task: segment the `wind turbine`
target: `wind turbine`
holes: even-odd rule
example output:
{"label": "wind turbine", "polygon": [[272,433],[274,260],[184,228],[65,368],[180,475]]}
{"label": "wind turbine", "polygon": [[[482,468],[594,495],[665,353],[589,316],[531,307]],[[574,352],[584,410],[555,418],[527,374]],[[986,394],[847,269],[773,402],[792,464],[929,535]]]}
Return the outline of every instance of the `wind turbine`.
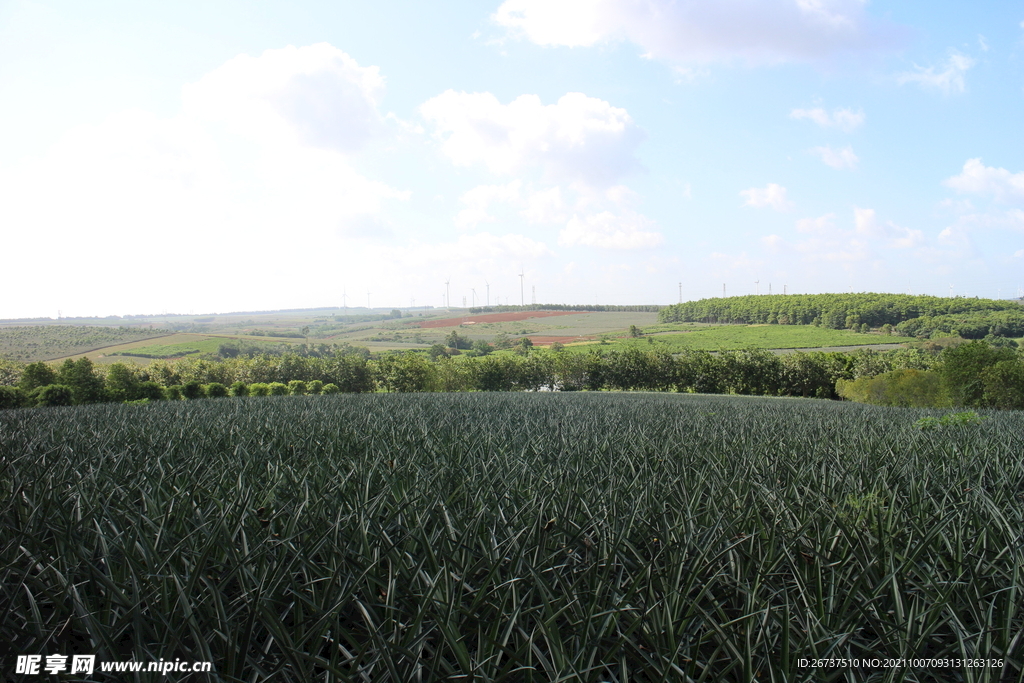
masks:
{"label": "wind turbine", "polygon": [[485,280],[487,291],[486,305],[489,307],[489,284],[490,283]]}
{"label": "wind turbine", "polygon": [[451,307],[450,302],[450,278],[445,280],[446,290],[446,307],[449,308]]}
{"label": "wind turbine", "polygon": [[472,307],[475,307],[475,288],[471,288],[472,296]]}
{"label": "wind turbine", "polygon": [[519,276],[521,280],[521,307],[525,306],[524,290],[523,283],[524,273],[522,267]]}

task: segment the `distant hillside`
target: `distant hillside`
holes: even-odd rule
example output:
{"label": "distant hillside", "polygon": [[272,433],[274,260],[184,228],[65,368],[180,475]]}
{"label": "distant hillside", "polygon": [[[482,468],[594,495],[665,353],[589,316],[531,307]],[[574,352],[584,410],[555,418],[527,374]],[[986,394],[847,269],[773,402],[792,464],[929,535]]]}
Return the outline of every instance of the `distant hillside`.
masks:
{"label": "distant hillside", "polygon": [[0,358],[28,362],[53,359],[90,351],[112,345],[160,337],[170,333],[165,330],[159,330],[136,328],[66,325],[42,325],[38,326],[17,326],[0,328]]}

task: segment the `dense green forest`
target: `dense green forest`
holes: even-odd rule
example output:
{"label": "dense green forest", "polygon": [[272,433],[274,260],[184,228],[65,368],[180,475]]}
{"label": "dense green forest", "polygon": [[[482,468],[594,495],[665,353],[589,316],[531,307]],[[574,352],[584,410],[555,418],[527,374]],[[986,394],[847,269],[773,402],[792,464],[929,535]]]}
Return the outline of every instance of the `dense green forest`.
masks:
{"label": "dense green forest", "polygon": [[988,337],[1024,337],[1024,306],[1013,309],[997,311],[991,310],[981,310],[962,313],[931,316],[926,315],[899,323],[896,327],[897,332],[906,336],[929,337],[937,333],[954,335],[967,339],[980,339]]}
{"label": "dense green forest", "polygon": [[885,405],[1024,408],[1024,357],[1019,350],[972,341],[930,352],[916,348],[891,351],[817,352],[778,355],[762,349],[723,352],[691,351],[672,353],[656,348],[632,347],[607,351],[597,347],[585,353],[534,349],[524,341],[509,352],[473,356],[404,352],[382,354],[374,358],[352,346],[329,354],[240,355],[220,361],[191,357],[153,363],[146,367],[118,364],[98,369],[88,359],[68,360],[56,368],[43,363],[20,365],[7,363],[0,371],[0,407],[253,395],[322,393],[407,392],[636,390],[851,399]]}
{"label": "dense green forest", "polygon": [[660,322],[699,322],[761,324],[813,324],[836,329],[852,328],[864,324],[876,329],[885,325],[895,326],[914,318],[957,315],[981,311],[1004,311],[1020,313],[1024,310],[1018,302],[1013,301],[967,298],[942,298],[933,296],[873,293],[851,294],[783,295],[759,295],[705,299],[668,306],[659,311]]}

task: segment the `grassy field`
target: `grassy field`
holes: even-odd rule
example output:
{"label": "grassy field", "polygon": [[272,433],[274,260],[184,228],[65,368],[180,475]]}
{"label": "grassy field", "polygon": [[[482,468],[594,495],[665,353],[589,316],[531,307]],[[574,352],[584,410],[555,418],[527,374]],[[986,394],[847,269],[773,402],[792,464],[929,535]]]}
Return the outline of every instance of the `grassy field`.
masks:
{"label": "grassy field", "polygon": [[[106,356],[130,356],[142,358],[171,358],[200,353],[216,353],[219,346],[225,342],[224,338],[199,335],[173,335],[167,339],[168,343],[151,345],[135,346],[133,348],[117,350],[107,349]],[[193,340],[176,342],[174,337],[186,337],[194,337]]]}
{"label": "grassy field", "polygon": [[649,345],[653,343],[660,348],[673,352],[685,350],[737,350],[751,347],[771,349],[783,349],[857,346],[902,343],[916,341],[912,338],[857,333],[847,330],[834,330],[815,326],[777,325],[728,325],[724,326],[692,326],[690,331],[676,333],[668,331],[650,335],[639,339],[616,339],[611,342],[611,346]]}
{"label": "grassy field", "polygon": [[[472,324],[454,324],[448,327],[419,328],[419,318],[408,318],[374,324],[358,324],[330,335],[325,341],[346,341],[353,344],[370,346],[377,345],[387,345],[391,348],[423,348],[435,343],[441,343],[453,331],[471,340],[481,339],[489,341],[499,334],[515,337],[533,335],[568,336],[625,335],[631,325],[645,326],[656,323],[657,314],[640,312],[583,312],[570,315],[505,322],[480,322]],[[452,316],[439,314],[431,317],[447,318]],[[472,316],[466,315],[465,320],[472,320]]]}
{"label": "grassy field", "polygon": [[[4,456],[0,470],[1,639],[16,653],[98,654],[98,660],[212,660],[218,681],[603,681],[1017,681],[1022,675],[1024,612],[1024,505],[1024,413],[1001,412],[981,421],[923,431],[916,421],[935,412],[808,400],[595,392],[583,394],[386,394],[217,400],[0,412]],[[896,670],[861,663],[831,669],[800,665],[799,659],[828,658],[909,660]],[[928,662],[985,658],[984,665]]]}
{"label": "grassy field", "polygon": [[108,346],[86,353],[69,356],[73,359],[87,357],[94,362],[100,364],[123,363],[130,362],[143,365],[147,364],[156,358],[173,358],[198,353],[215,353],[221,344],[234,340],[241,342],[257,342],[275,344],[290,345],[303,342],[303,339],[266,337],[259,337],[247,335],[214,335],[190,333],[173,333],[155,340],[148,340]]}

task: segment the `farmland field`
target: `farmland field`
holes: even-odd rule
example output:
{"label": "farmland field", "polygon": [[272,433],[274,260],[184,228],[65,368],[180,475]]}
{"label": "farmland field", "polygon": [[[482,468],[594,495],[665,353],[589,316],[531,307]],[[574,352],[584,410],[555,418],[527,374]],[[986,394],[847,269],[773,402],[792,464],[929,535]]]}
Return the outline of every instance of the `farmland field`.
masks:
{"label": "farmland field", "polygon": [[76,325],[6,325],[0,327],[0,359],[5,358],[26,362],[49,360],[87,352],[116,344],[120,344],[159,337],[168,334],[165,330],[155,329]]}
{"label": "farmland field", "polygon": [[[154,659],[210,660],[222,681],[430,681],[456,677],[486,681],[643,681],[1020,680],[1024,615],[1024,504],[1024,413],[992,413],[980,421],[921,430],[916,422],[932,412],[809,400],[597,392],[578,394],[385,394],[235,399],[0,411],[0,515],[5,533],[0,543],[0,639],[16,652],[95,653],[99,660]],[[817,669],[798,666],[798,658],[991,658],[992,665]]]}
{"label": "farmland field", "polygon": [[254,342],[286,346],[303,341],[299,339],[284,339],[272,337],[260,337],[248,335],[214,335],[191,333],[174,333],[152,340],[146,340],[108,346],[86,353],[69,356],[73,359],[86,357],[99,364],[123,363],[128,362],[145,365],[155,358],[175,358],[193,354],[216,353],[221,345],[231,341]]}

